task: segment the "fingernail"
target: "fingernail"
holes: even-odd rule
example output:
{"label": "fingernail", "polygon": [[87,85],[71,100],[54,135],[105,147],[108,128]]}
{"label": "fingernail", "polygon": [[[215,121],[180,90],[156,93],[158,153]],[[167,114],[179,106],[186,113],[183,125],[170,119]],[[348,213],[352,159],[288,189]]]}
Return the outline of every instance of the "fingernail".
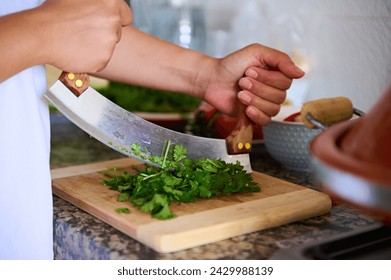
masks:
{"label": "fingernail", "polygon": [[302,69],[295,65],[295,67],[294,71],[299,75],[304,75],[305,73]]}
{"label": "fingernail", "polygon": [[258,73],[254,70],[252,69],[248,69],[246,72],[246,76],[256,79],[258,77]]}
{"label": "fingernail", "polygon": [[253,106],[249,106],[246,108],[246,112],[251,115],[255,115],[256,114],[256,110]]}
{"label": "fingernail", "polygon": [[244,78],[245,79],[241,79],[239,82],[240,88],[241,86],[243,90],[244,89],[250,90],[252,86],[252,82],[248,79]]}
{"label": "fingernail", "polygon": [[243,103],[248,104],[249,104],[251,100],[251,96],[245,92],[244,91],[240,91],[238,94],[238,97]]}

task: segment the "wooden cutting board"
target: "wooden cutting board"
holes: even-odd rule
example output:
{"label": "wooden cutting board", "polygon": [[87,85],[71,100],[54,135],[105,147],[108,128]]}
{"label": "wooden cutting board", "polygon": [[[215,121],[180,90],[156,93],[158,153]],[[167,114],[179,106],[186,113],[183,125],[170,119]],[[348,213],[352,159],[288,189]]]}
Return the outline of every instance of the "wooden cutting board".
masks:
{"label": "wooden cutting board", "polygon": [[[134,165],[140,165],[140,162],[130,158],[125,158],[114,160],[78,166],[69,167],[52,170],[53,186],[53,193],[80,208],[156,251],[164,253],[177,251],[214,242],[268,228],[277,226],[324,214],[330,211],[331,201],[329,197],[323,193],[257,172],[253,172],[253,178],[261,187],[261,192],[224,196],[217,198],[200,200],[193,203],[172,205],[172,210],[178,217],[165,221],[154,219],[147,213],[142,213],[128,202],[118,202],[117,198],[119,193],[108,189],[102,182],[105,177],[103,173],[112,167],[123,167],[130,170]],[[114,210],[121,207],[130,208],[131,214],[119,214]]]}

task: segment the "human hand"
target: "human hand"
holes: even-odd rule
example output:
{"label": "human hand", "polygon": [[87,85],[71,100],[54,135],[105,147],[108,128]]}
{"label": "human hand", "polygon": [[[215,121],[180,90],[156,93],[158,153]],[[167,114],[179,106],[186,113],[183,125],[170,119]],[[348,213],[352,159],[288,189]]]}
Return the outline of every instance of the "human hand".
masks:
{"label": "human hand", "polygon": [[204,100],[221,112],[233,116],[238,116],[244,103],[247,117],[255,123],[261,125],[265,125],[279,112],[280,108],[286,97],[286,92],[290,87],[293,79],[301,78],[305,73],[294,64],[288,55],[277,50],[266,47],[259,44],[253,44],[235,52],[221,59],[210,73],[204,95]]}
{"label": "human hand", "polygon": [[97,72],[105,68],[111,57],[115,47],[121,37],[122,27],[130,24],[132,20],[132,14],[129,8],[123,0],[47,0],[37,9],[41,9],[40,18],[46,21],[47,27],[43,33],[37,36],[42,35],[42,47],[45,48],[46,62],[64,71],[82,73]]}

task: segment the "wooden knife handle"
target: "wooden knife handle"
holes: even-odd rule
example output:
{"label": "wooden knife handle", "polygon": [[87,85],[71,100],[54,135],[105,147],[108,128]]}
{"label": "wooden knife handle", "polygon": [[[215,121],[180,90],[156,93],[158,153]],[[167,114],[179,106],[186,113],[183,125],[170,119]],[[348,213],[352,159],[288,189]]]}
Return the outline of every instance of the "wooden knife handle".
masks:
{"label": "wooden knife handle", "polygon": [[235,154],[250,153],[252,148],[253,134],[254,124],[247,116],[245,110],[245,106],[241,103],[241,112],[239,116],[235,127],[230,134],[226,139],[228,154]]}
{"label": "wooden knife handle", "polygon": [[89,75],[85,73],[78,73],[62,72],[59,78],[60,81],[74,93],[77,97],[81,95],[89,86],[90,84]]}

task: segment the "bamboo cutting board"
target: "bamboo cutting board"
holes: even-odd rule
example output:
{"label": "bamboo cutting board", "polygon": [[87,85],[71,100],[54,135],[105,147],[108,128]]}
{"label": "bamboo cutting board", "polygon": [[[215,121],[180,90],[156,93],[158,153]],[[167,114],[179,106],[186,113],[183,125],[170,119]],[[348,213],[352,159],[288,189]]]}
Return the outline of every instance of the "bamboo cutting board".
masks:
{"label": "bamboo cutting board", "polygon": [[[261,187],[261,192],[224,196],[217,198],[200,200],[196,202],[177,205],[172,205],[172,211],[178,216],[174,219],[163,221],[151,218],[150,214],[141,212],[128,202],[117,202],[118,192],[109,190],[101,181],[105,178],[103,172],[112,167],[123,167],[129,170],[135,165],[140,165],[140,162],[130,158],[125,158],[114,160],[78,166],[69,167],[52,170],[53,186],[53,193],[80,208],[156,251],[164,253],[177,251],[214,242],[268,228],[285,224],[324,214],[330,211],[331,201],[328,196],[320,192],[294,184],[257,172],[253,172],[253,178]],[[131,214],[119,214],[114,210],[125,206],[130,209]]]}

